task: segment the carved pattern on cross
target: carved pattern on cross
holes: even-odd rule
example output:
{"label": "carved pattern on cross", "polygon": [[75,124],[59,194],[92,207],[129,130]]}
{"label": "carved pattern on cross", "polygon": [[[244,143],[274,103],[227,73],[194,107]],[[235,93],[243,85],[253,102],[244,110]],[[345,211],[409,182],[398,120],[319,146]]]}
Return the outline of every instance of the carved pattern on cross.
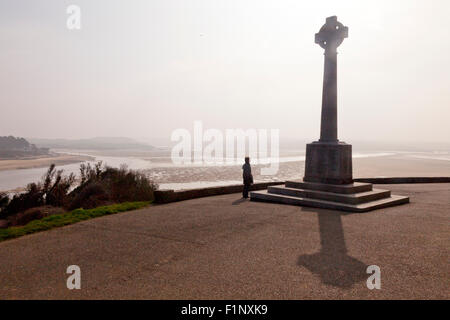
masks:
{"label": "carved pattern on cross", "polygon": [[325,49],[325,53],[331,54],[336,53],[336,50],[343,41],[344,39],[348,37],[348,28],[338,21],[336,16],[331,16],[326,19],[326,23],[322,26],[319,32],[315,34],[315,43],[319,44],[321,47]]}

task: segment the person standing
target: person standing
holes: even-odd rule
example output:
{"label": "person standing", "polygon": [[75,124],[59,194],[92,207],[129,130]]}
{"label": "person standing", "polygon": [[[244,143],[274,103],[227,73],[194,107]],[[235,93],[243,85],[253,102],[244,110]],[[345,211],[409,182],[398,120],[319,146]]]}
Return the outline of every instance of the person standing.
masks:
{"label": "person standing", "polygon": [[251,172],[250,159],[249,157],[245,157],[245,163],[242,168],[243,170],[243,185],[244,183],[243,192],[243,198],[248,198],[248,194],[249,190],[251,184],[253,184],[253,177]]}

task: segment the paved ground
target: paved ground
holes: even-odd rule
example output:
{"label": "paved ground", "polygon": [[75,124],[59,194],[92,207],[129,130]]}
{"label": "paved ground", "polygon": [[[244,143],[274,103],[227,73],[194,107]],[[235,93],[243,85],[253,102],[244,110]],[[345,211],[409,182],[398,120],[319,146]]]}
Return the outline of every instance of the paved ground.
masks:
{"label": "paved ground", "polygon": [[[420,185],[392,185],[380,186],[411,197],[411,204],[360,214],[345,214],[336,211],[243,201],[238,194],[227,195],[156,206],[141,210],[96,219],[69,226],[0,243],[0,299],[31,298],[35,299],[124,298],[179,299],[299,299],[322,298],[330,299],[355,298],[371,299],[388,298],[440,298],[449,299],[450,184],[424,184]],[[70,291],[66,287],[66,267],[73,264],[81,266],[82,289]],[[366,286],[366,266],[374,264],[381,267],[381,290],[369,290]]]}

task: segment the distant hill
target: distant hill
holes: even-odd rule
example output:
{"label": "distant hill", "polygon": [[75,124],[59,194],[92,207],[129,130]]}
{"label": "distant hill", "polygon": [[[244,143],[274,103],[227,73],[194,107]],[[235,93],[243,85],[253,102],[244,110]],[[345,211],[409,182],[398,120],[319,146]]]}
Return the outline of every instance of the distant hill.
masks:
{"label": "distant hill", "polygon": [[156,148],[147,144],[141,143],[135,140],[130,138],[120,137],[96,137],[96,138],[72,140],[68,139],[49,139],[29,138],[30,141],[38,146],[47,148],[56,149],[69,149],[92,150],[112,150],[116,149],[125,150],[153,150]]}
{"label": "distant hill", "polygon": [[49,155],[49,148],[39,148],[34,144],[29,143],[26,139],[17,137],[9,136],[0,137],[0,159],[14,159],[39,156]]}

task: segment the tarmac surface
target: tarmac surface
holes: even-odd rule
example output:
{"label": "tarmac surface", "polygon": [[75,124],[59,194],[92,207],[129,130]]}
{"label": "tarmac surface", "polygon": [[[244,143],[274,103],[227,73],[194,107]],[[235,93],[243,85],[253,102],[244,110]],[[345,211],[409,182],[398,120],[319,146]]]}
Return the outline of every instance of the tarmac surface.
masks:
{"label": "tarmac surface", "polygon": [[[235,194],[196,199],[162,205],[155,205],[144,209],[103,217],[0,243],[0,299],[449,299],[450,183],[435,184],[393,185],[378,185],[377,188],[392,190],[393,194],[411,196],[409,204],[363,213],[345,213],[337,211],[248,201]],[[78,265],[81,269],[81,290],[69,290],[65,284],[70,275],[65,272],[69,265]],[[366,282],[370,274],[365,273],[368,265],[378,265],[381,271],[381,289],[368,290]]]}

